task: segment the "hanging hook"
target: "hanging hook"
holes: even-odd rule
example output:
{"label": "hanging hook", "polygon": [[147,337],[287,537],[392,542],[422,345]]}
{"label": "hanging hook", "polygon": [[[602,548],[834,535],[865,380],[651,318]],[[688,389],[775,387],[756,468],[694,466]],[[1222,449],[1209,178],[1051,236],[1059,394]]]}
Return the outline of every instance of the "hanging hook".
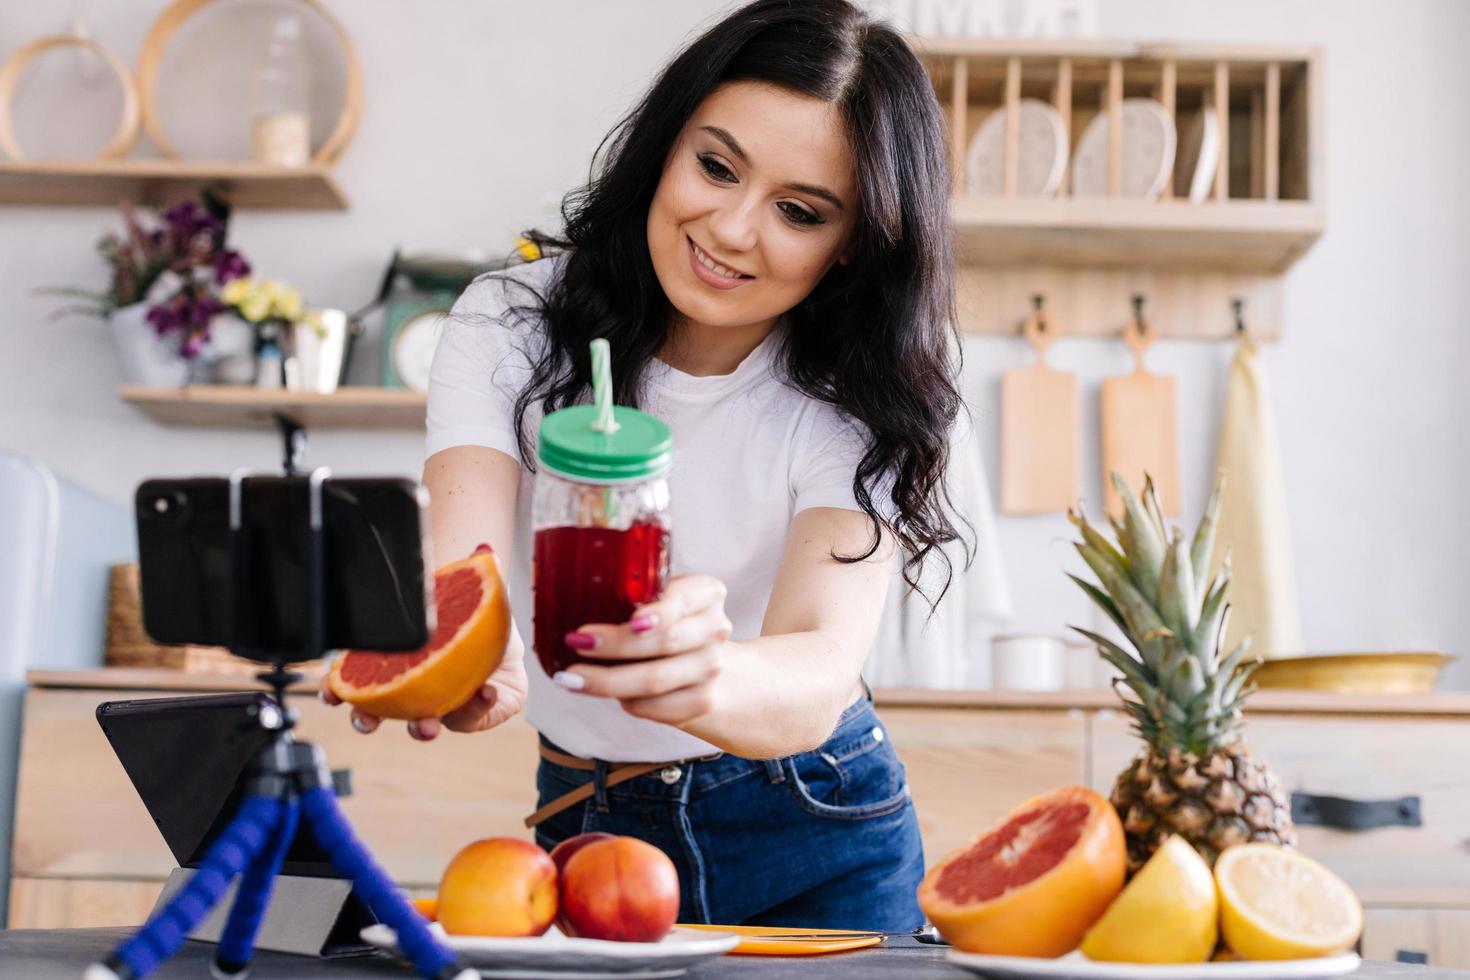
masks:
{"label": "hanging hook", "polygon": [[1238,336],[1243,336],[1248,332],[1243,317],[1244,299],[1237,297],[1232,300],[1232,305],[1235,318],[1235,331]]}
{"label": "hanging hook", "polygon": [[1144,316],[1144,308],[1146,297],[1142,294],[1134,294],[1132,297],[1132,304],[1134,312],[1134,322],[1140,336],[1144,336],[1147,332],[1147,325]]}
{"label": "hanging hook", "polygon": [[1043,294],[1038,293],[1032,295],[1031,299],[1038,332],[1045,334],[1046,328],[1046,323],[1044,313],[1045,298]]}

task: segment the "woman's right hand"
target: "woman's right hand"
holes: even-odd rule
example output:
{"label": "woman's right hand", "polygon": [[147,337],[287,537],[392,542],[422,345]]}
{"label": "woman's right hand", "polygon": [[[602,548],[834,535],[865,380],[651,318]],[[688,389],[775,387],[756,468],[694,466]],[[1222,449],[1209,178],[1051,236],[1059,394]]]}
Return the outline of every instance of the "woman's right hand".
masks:
{"label": "woman's right hand", "polygon": [[[495,727],[512,717],[524,707],[527,694],[527,681],[524,663],[524,645],[514,631],[503,660],[484,685],[468,702],[440,718],[432,717],[409,721],[406,726],[410,736],[421,741],[433,740],[444,729],[465,733],[477,732]],[[357,731],[368,734],[376,730],[382,722],[380,718],[354,707],[351,714],[352,725]],[[318,695],[326,704],[335,705],[343,703],[332,691],[324,677]]]}

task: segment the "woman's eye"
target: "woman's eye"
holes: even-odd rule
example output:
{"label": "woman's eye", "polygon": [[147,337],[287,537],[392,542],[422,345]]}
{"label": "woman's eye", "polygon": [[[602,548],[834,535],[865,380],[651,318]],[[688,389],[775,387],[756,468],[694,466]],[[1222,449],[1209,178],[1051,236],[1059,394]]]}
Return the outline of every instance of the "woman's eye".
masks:
{"label": "woman's eye", "polygon": [[699,161],[702,167],[712,178],[725,182],[733,181],[734,176],[730,171],[717,161],[709,157],[698,157]]}
{"label": "woman's eye", "polygon": [[818,224],[822,223],[820,218],[812,213],[794,204],[784,203],[779,206],[789,219],[798,224]]}

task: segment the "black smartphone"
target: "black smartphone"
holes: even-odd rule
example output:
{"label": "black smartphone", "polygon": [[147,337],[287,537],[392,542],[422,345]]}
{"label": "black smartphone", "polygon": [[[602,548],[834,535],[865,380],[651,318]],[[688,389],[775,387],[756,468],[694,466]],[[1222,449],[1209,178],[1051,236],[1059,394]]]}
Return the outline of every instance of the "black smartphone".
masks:
{"label": "black smartphone", "polygon": [[[179,866],[197,869],[208,846],[235,815],[245,792],[249,765],[275,735],[262,721],[262,713],[279,710],[271,696],[261,692],[104,702],[96,710],[96,720]],[[310,877],[340,877],[304,821],[286,851],[280,874]],[[329,940],[324,956],[361,951],[359,930],[377,921],[362,903],[350,898]]]}
{"label": "black smartphone", "polygon": [[[143,623],[148,634],[158,642],[229,646],[237,654],[266,663],[309,659],[312,639],[309,576],[312,560],[309,477],[246,477],[241,483],[240,542],[234,541],[230,526],[231,482],[224,478],[152,479],[141,484],[135,496]],[[433,626],[432,569],[428,539],[427,495],[417,483],[403,478],[327,478],[322,485],[323,607],[322,642],[326,649],[415,650],[424,645]]]}

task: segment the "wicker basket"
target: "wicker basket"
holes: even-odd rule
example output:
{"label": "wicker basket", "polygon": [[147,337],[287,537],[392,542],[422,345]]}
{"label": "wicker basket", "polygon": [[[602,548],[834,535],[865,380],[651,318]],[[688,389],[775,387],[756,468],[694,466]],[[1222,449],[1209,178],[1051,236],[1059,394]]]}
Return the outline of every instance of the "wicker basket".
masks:
{"label": "wicker basket", "polygon": [[[197,673],[253,675],[262,669],[261,665],[232,655],[225,648],[213,646],[160,644],[150,638],[142,626],[139,569],[135,563],[124,563],[111,566],[109,584],[109,604],[105,661],[108,667],[165,668]],[[320,673],[324,662],[319,660],[294,667],[310,675]]]}

